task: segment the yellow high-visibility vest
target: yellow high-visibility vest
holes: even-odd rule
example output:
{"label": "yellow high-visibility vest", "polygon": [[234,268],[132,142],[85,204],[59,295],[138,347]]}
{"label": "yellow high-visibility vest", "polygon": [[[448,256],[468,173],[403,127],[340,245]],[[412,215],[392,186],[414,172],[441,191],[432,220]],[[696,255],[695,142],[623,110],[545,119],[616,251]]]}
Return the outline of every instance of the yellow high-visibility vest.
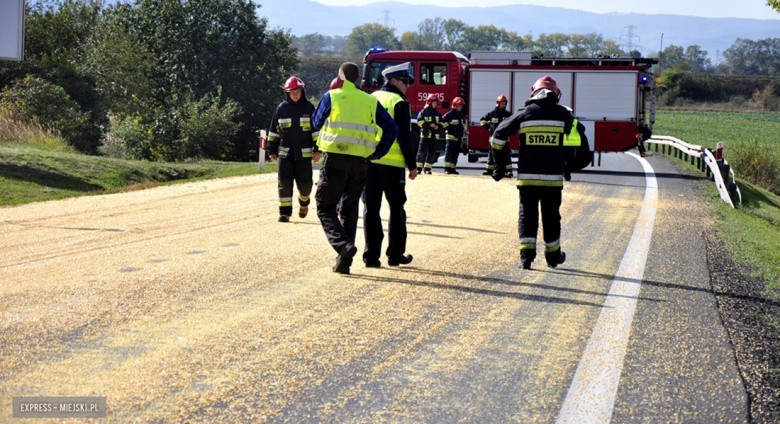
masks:
{"label": "yellow high-visibility vest", "polygon": [[341,88],[329,91],[331,103],[331,110],[328,118],[319,133],[318,145],[321,151],[363,157],[367,157],[373,153],[378,142],[378,128],[376,124],[376,109],[379,101],[374,97],[357,89],[354,84],[345,80]]}
{"label": "yellow high-visibility vest", "polygon": [[571,146],[575,147],[581,145],[581,138],[578,130],[577,129],[578,123],[578,119],[575,117],[572,124],[572,127],[569,133],[564,135],[564,139],[563,146]]}
{"label": "yellow high-visibility vest", "polygon": [[[396,167],[405,168],[405,160],[403,155],[397,137],[394,141],[387,154],[381,158],[371,162],[373,163],[386,165]],[[397,104],[404,101],[402,97],[396,93],[390,92],[391,91],[377,90],[372,95],[376,97],[382,105],[388,112],[390,116],[394,119],[394,111]]]}

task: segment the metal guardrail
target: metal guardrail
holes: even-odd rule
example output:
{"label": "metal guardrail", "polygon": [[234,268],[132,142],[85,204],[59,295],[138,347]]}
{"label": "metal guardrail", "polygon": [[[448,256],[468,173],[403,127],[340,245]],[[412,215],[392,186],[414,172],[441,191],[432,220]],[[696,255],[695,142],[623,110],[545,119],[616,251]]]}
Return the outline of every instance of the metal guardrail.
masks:
{"label": "metal guardrail", "polygon": [[719,142],[719,150],[714,153],[710,149],[700,146],[691,144],[671,136],[653,136],[644,143],[655,144],[655,151],[658,152],[660,146],[663,154],[666,154],[666,146],[669,146],[669,153],[681,159],[688,160],[699,169],[706,173],[715,183],[721,198],[732,207],[741,206],[741,193],[736,183],[734,171],[725,159],[721,157],[722,146]]}

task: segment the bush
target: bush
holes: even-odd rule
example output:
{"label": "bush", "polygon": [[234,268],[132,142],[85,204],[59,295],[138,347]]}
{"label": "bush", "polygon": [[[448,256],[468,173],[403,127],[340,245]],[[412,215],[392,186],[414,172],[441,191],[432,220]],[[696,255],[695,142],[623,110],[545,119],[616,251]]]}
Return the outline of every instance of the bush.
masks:
{"label": "bush", "polygon": [[231,154],[231,145],[230,141],[236,134],[242,125],[235,121],[242,111],[237,102],[230,99],[221,102],[221,97],[218,93],[216,96],[207,95],[197,101],[188,101],[185,107],[185,112],[181,124],[181,131],[184,142],[184,158],[203,158],[223,160],[228,159]]}
{"label": "bush", "polygon": [[62,87],[48,82],[40,78],[29,75],[23,79],[16,81],[4,89],[0,94],[0,108],[9,112],[18,119],[30,124],[35,123],[58,132],[68,143],[81,151],[89,153],[95,153],[95,146],[82,141],[94,139],[96,130],[90,123],[87,115],[81,111],[79,106],[65,91]]}
{"label": "bush", "polygon": [[752,144],[740,146],[733,151],[729,161],[734,167],[739,176],[755,184],[766,188],[774,193],[780,193],[780,156],[771,153],[764,147]]}

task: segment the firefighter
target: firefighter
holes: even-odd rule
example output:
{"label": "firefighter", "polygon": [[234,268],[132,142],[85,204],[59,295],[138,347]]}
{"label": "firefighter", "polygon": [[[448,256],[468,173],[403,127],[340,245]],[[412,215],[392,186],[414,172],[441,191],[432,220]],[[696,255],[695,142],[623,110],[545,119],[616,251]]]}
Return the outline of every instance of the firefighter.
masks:
{"label": "firefighter", "polygon": [[[498,125],[491,138],[491,146],[498,151],[505,149],[510,136],[519,131],[520,145],[517,168],[517,184],[520,200],[518,229],[520,240],[520,257],[523,269],[529,269],[536,256],[536,246],[540,204],[545,246],[545,258],[548,266],[553,268],[565,262],[566,256],[561,247],[560,237],[561,231],[559,210],[561,202],[564,176],[565,144],[573,147],[580,142],[579,149],[588,149],[583,125],[575,123],[575,118],[567,108],[559,104],[560,92],[554,79],[545,75],[533,84],[531,97],[525,102],[525,106]],[[504,162],[498,162],[493,173],[494,180],[498,181],[505,176]]]}
{"label": "firefighter", "polygon": [[456,169],[458,156],[461,150],[461,141],[466,129],[465,116],[462,112],[464,101],[461,97],[456,97],[452,100],[451,109],[443,117],[443,124],[446,136],[445,137],[446,141],[444,165],[444,170],[445,174],[459,174]]}
{"label": "firefighter", "polygon": [[382,242],[384,237],[380,213],[384,195],[389,206],[388,236],[389,242],[385,252],[389,266],[405,265],[412,262],[412,255],[405,255],[407,236],[405,203],[407,199],[405,189],[405,169],[409,169],[409,179],[414,180],[417,175],[415,156],[415,146],[411,132],[411,110],[406,94],[408,87],[414,80],[410,71],[410,62],[386,68],[382,73],[385,84],[373,94],[386,109],[393,118],[398,127],[398,135],[387,154],[380,159],[371,162],[368,166],[368,175],[362,198],[364,204],[363,219],[365,242],[363,258],[366,267],[382,267],[380,261]]}
{"label": "firefighter", "polygon": [[419,146],[417,156],[417,171],[427,174],[432,174],[432,166],[438,159],[438,153],[436,149],[436,142],[442,139],[442,114],[437,110],[438,102],[438,98],[435,94],[431,94],[427,97],[425,107],[418,113],[417,122],[421,132]]}
{"label": "firefighter", "polygon": [[311,117],[315,110],[313,104],[306,98],[304,82],[296,76],[292,76],[283,84],[287,99],[281,102],[276,109],[268,129],[268,151],[270,160],[278,160],[278,166],[279,222],[289,222],[292,213],[293,203],[293,183],[297,185],[298,190],[299,218],[306,218],[313,184],[312,173],[312,160],[317,163],[321,157],[317,147],[317,140],[318,132],[311,126]]}
{"label": "firefighter", "polygon": [[[488,135],[492,135],[499,123],[510,116],[511,112],[507,111],[508,100],[505,95],[501,94],[496,98],[496,107],[485,115],[480,120],[480,126],[488,131]],[[496,165],[496,154],[493,149],[489,146],[488,162],[483,175],[492,175]],[[511,160],[511,156],[508,149],[498,154],[505,165],[509,165],[505,175],[512,178]]]}
{"label": "firefighter", "polygon": [[398,128],[392,118],[376,98],[358,89],[356,85],[360,78],[360,72],[356,63],[346,62],[339,67],[339,78],[342,82],[342,87],[326,92],[318,105],[313,120],[313,127],[320,130],[319,147],[324,153],[316,195],[317,213],[329,242],[338,255],[332,271],[342,274],[349,274],[353,258],[357,252],[355,244],[360,198],[366,182],[368,160],[375,160],[384,156],[389,150],[397,136]]}

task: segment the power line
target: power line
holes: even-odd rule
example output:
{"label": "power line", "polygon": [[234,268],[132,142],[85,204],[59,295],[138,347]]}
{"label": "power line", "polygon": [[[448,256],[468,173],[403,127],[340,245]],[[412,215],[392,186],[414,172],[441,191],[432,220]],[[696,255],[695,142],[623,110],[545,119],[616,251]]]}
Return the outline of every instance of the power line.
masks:
{"label": "power line", "polygon": [[626,52],[630,52],[636,50],[641,52],[643,49],[642,45],[634,44],[633,40],[635,39],[641,40],[640,36],[634,35],[634,31],[637,27],[633,25],[629,25],[623,28],[628,28],[628,33],[620,37],[621,41],[624,37],[628,40],[626,46]]}

